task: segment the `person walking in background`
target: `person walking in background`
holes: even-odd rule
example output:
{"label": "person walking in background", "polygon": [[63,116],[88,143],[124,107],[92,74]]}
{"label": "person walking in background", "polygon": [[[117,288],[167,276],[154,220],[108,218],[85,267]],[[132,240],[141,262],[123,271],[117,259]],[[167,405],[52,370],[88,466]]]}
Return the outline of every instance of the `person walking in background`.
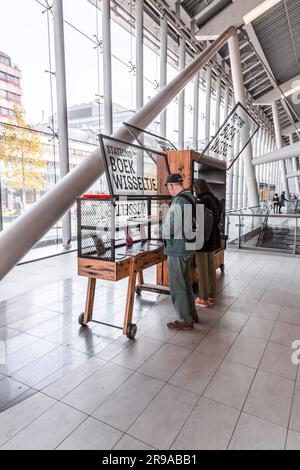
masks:
{"label": "person walking in background", "polygon": [[203,247],[200,251],[196,252],[196,265],[198,273],[199,291],[199,297],[196,301],[196,305],[205,308],[215,304],[216,288],[216,271],[214,259],[215,251],[221,247],[221,239],[219,225],[222,213],[222,204],[212,192],[207,182],[203,179],[197,179],[194,184],[194,193],[199,202],[205,205],[213,214],[213,224],[210,238],[205,242]]}
{"label": "person walking in background", "polygon": [[168,175],[166,185],[170,193],[173,198],[163,223],[162,235],[165,243],[165,252],[167,259],[169,286],[172,300],[178,319],[177,321],[167,323],[168,328],[175,330],[188,330],[193,329],[193,323],[199,322],[198,320],[192,288],[190,281],[190,273],[192,258],[194,251],[189,251],[187,240],[184,235],[189,233],[192,229],[193,222],[192,217],[192,211],[186,211],[186,207],[196,203],[194,196],[189,189],[185,189],[183,185],[183,179],[181,175],[176,173]]}
{"label": "person walking in background", "polygon": [[280,198],[279,208],[279,212],[281,215],[282,211],[281,213],[282,206],[283,207],[285,206],[285,202],[289,202],[288,201],[285,196],[285,191],[282,191]]}
{"label": "person walking in background", "polygon": [[275,193],[273,199],[273,209],[274,213],[278,213],[280,202],[279,197],[277,193]]}

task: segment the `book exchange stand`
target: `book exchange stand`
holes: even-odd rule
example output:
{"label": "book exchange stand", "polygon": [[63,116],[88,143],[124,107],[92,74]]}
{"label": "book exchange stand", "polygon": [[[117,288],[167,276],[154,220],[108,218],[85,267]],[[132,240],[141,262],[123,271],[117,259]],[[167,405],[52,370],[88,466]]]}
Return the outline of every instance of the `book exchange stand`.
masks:
{"label": "book exchange stand", "polygon": [[[258,130],[258,124],[241,104],[237,103],[219,130],[201,153],[191,150],[177,150],[171,142],[166,139],[128,124],[124,124],[135,139],[136,145],[103,135],[99,136],[110,195],[86,195],[77,200],[78,230],[78,274],[88,277],[88,283],[85,312],[81,313],[78,320],[81,325],[86,325],[93,320],[93,313],[96,279],[116,281],[129,277],[123,327],[96,321],[98,323],[120,329],[131,339],[135,337],[137,328],[133,321],[133,310],[135,294],[140,295],[143,290],[158,293],[169,294],[167,265],[161,234],[163,215],[171,198],[164,185],[169,173],[180,173],[183,177],[185,188],[191,188],[195,179],[204,178],[211,187],[213,192],[223,204],[223,212],[220,224],[222,243],[221,248],[215,254],[215,268],[225,272],[224,252],[226,248],[225,221],[226,193],[226,173],[237,159]],[[144,283],[143,270],[156,265],[156,284],[148,284]],[[194,264],[191,274],[191,281],[195,290],[198,285],[197,272]]]}

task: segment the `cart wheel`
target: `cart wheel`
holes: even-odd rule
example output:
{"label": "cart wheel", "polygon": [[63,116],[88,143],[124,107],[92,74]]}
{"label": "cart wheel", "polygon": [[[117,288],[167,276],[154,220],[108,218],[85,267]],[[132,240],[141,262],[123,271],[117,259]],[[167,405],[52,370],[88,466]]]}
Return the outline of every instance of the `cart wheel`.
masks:
{"label": "cart wheel", "polygon": [[80,314],[78,318],[78,323],[82,326],[87,326],[84,322],[83,324],[84,316],[84,312],[80,313]]}
{"label": "cart wheel", "polygon": [[221,264],[220,267],[221,272],[224,273],[225,271],[225,264]]}
{"label": "cart wheel", "polygon": [[135,289],[136,294],[139,296],[141,295],[142,291],[141,287],[137,285]]}
{"label": "cart wheel", "polygon": [[136,335],[137,329],[137,325],[135,324],[129,324],[126,331],[126,336],[130,339],[134,339]]}

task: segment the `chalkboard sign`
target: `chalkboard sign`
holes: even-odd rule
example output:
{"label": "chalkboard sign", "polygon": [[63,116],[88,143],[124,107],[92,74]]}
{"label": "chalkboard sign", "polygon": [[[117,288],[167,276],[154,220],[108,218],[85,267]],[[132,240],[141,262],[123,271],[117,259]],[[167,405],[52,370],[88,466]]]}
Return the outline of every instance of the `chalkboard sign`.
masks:
{"label": "chalkboard sign", "polygon": [[112,196],[144,196],[148,197],[165,195],[169,195],[164,186],[165,182],[162,175],[166,176],[166,168],[169,174],[168,162],[166,155],[160,152],[116,139],[112,137],[101,134],[99,137],[104,158],[109,189]]}
{"label": "chalkboard sign", "polygon": [[204,155],[224,161],[226,161],[228,171],[250,142],[258,130],[260,126],[243,105],[238,102],[216,134],[202,152],[200,160]]}

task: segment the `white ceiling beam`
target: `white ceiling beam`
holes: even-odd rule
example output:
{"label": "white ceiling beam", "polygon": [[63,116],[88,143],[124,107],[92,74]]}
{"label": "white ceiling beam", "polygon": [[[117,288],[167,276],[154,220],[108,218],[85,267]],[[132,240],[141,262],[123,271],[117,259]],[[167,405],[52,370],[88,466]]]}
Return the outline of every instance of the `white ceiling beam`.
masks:
{"label": "white ceiling beam", "polygon": [[298,133],[299,131],[300,133],[300,121],[295,123],[295,126],[291,125],[280,130],[284,136],[289,136],[291,134],[295,133],[297,128]]}
{"label": "white ceiling beam", "polygon": [[252,25],[253,24],[247,24],[249,25],[245,25],[245,29],[253,46],[257,53],[259,57],[265,66],[266,71],[269,77],[272,84],[276,89],[277,85],[277,84],[273,77],[273,73],[271,68],[266,57],[259,41]]}
{"label": "white ceiling beam", "polygon": [[233,3],[213,17],[209,22],[202,26],[196,34],[196,38],[199,40],[214,40],[224,31],[230,26],[234,25],[235,27],[239,27],[244,24],[243,17],[262,2],[262,0],[233,0]]}
{"label": "white ceiling beam", "polygon": [[[261,105],[270,104],[272,101],[281,99],[282,98],[282,94],[279,88],[277,86],[276,88],[272,90],[254,102],[255,105]],[[280,85],[281,91],[282,89],[283,94],[288,92],[294,88],[297,84],[300,85],[300,75],[297,75],[288,81]]]}

